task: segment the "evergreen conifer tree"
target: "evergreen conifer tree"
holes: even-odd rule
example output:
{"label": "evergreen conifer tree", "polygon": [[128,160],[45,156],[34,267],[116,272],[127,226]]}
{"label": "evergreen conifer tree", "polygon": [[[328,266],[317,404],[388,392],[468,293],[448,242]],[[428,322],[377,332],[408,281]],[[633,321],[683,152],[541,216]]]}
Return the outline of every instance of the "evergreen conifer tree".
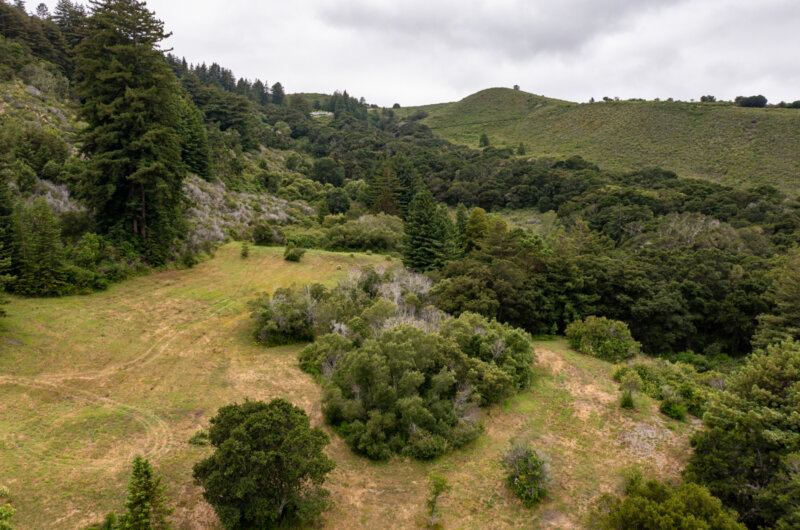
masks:
{"label": "evergreen conifer tree", "polygon": [[457,241],[459,248],[463,253],[464,243],[469,214],[466,207],[463,203],[459,203],[456,210],[455,226],[456,230]]}
{"label": "evergreen conifer tree", "polygon": [[17,293],[28,295],[50,296],[61,294],[64,287],[64,255],[60,236],[61,232],[58,222],[44,198],[34,200],[33,205],[18,204],[13,217],[14,238],[13,262],[17,277],[14,288]]}
{"label": "evergreen conifer tree", "polygon": [[276,82],[272,87],[272,103],[276,105],[282,105],[285,98],[285,94],[284,89],[280,82]]}
{"label": "evergreen conifer tree", "polygon": [[773,285],[766,295],[769,300],[773,303],[775,308],[772,313],[758,316],[759,326],[753,339],[754,348],[761,348],[787,340],[800,340],[800,248],[795,248],[784,257],[782,265],[776,269],[773,275]]}
{"label": "evergreen conifer tree", "polygon": [[404,217],[407,213],[409,204],[418,191],[423,187],[422,180],[415,168],[408,158],[404,154],[399,154],[392,158],[391,165],[391,169],[396,177],[397,187],[395,194],[397,198],[397,206],[400,213]]}
{"label": "evergreen conifer tree", "polygon": [[77,68],[77,91],[83,100],[82,115],[88,125],[84,134],[84,151],[89,157],[90,198],[99,228],[115,239],[132,243],[151,264],[161,265],[169,259],[172,245],[184,231],[184,201],[181,188],[186,169],[181,160],[181,139],[177,131],[180,119],[175,101],[178,85],[174,74],[157,45],[167,37],[161,22],[139,0],[104,0],[92,2],[93,11],[88,23],[87,35],[78,47]]}
{"label": "evergreen conifer tree", "polygon": [[69,0],[59,0],[54,9],[52,19],[59,27],[69,46],[73,48],[79,44],[83,36],[85,28],[87,15],[84,7]]}
{"label": "evergreen conifer tree", "polygon": [[455,229],[446,210],[437,206],[433,196],[428,190],[423,190],[417,193],[409,206],[409,210],[404,223],[404,263],[410,268],[417,271],[429,271],[440,267],[455,256]]}
{"label": "evergreen conifer tree", "polygon": [[485,210],[479,207],[475,207],[471,212],[467,222],[464,237],[464,249],[466,253],[480,247],[480,240],[489,232],[489,226]]}
{"label": "evergreen conifer tree", "polygon": [[[14,278],[8,273],[11,266],[11,259],[9,253],[5,250],[3,240],[2,242],[2,237],[0,237],[0,317],[7,315],[2,306],[7,303],[7,301],[3,294],[6,290],[7,286]],[[4,229],[0,228],[0,236],[4,234]]]}
{"label": "evergreen conifer tree", "polygon": [[376,213],[382,212],[391,215],[399,215],[402,213],[399,205],[402,201],[403,191],[402,185],[397,176],[393,168],[391,161],[385,161],[380,167],[379,173],[368,191],[372,211]]}
{"label": "evergreen conifer tree", "polygon": [[210,174],[210,158],[207,132],[204,125],[202,112],[195,106],[188,95],[181,97],[177,99],[179,118],[178,131],[181,138],[181,144],[182,158],[190,172],[207,179]]}
{"label": "evergreen conifer tree", "polygon": [[169,529],[170,525],[166,518],[173,511],[167,507],[164,492],[165,486],[161,485],[161,478],[156,475],[149,461],[138,455],[134,460],[128,490],[128,497],[125,505],[126,513],[121,516],[117,527],[123,530],[156,530]]}

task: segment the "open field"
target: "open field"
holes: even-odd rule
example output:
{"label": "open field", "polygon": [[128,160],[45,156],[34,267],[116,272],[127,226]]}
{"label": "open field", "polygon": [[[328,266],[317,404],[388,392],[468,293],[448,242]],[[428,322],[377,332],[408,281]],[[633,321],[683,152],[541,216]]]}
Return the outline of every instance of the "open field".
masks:
{"label": "open field", "polygon": [[421,110],[429,113],[424,122],[438,135],[452,142],[477,147],[481,134],[487,134],[492,145],[516,147],[522,143],[530,157],[566,157],[578,154],[608,170],[631,170],[656,166],[674,171],[684,177],[702,178],[729,185],[742,187],[771,184],[794,197],[800,194],[800,109],[742,108],[723,103],[631,101],[577,104],[504,88],[493,88],[476,93],[458,102],[405,108],[397,111],[403,117]]}
{"label": "open field", "polygon": [[[9,487],[17,513],[12,521],[21,529],[78,528],[99,519],[110,510],[121,510],[131,460],[136,453],[146,455],[167,483],[176,528],[216,528],[215,516],[191,480],[191,466],[209,451],[186,442],[223,405],[236,401],[284,397],[308,410],[314,424],[321,424],[320,387],[297,367],[296,355],[301,347],[264,348],[252,342],[246,302],[259,291],[310,281],[332,284],[352,266],[387,263],[383,257],[310,251],[299,265],[282,261],[282,249],[253,247],[249,259],[241,260],[237,243],[220,248],[215,258],[188,270],[162,272],[134,279],[92,296],[45,300],[14,299],[0,328],[0,485]],[[353,454],[335,434],[328,451],[338,464],[328,483],[336,506],[324,515],[324,525],[331,528],[411,528],[421,521],[429,471],[438,470],[448,477],[455,489],[441,499],[445,528],[576,528],[596,495],[619,488],[621,469],[634,462],[661,477],[675,476],[688,454],[688,435],[694,427],[658,416],[655,403],[641,396],[638,413],[619,411],[612,365],[571,352],[562,340],[537,342],[537,380],[531,390],[484,412],[485,434],[472,445],[428,464],[396,458],[386,463],[372,463]],[[498,460],[510,439],[529,439],[550,459],[554,479],[549,500],[537,509],[527,510],[507,492]]]}

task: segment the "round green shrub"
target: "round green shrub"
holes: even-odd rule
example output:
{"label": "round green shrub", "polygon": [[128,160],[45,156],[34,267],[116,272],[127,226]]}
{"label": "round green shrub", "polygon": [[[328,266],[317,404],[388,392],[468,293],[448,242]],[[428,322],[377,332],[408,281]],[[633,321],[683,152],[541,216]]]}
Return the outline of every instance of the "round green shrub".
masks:
{"label": "round green shrub", "polygon": [[547,485],[549,481],[549,466],[535,451],[525,444],[513,443],[504,454],[502,463],[507,473],[507,483],[511,490],[522,500],[526,507],[531,507],[538,503],[547,496]]}
{"label": "round green shrub", "polygon": [[594,356],[607,361],[616,362],[634,357],[641,351],[641,345],[634,340],[626,323],[612,320],[602,317],[589,316],[585,320],[573,322],[566,327],[566,334],[571,347],[582,353]]}
{"label": "round green shrub", "polygon": [[682,421],[686,418],[687,408],[678,397],[667,397],[660,403],[660,411],[667,416],[677,420]]}

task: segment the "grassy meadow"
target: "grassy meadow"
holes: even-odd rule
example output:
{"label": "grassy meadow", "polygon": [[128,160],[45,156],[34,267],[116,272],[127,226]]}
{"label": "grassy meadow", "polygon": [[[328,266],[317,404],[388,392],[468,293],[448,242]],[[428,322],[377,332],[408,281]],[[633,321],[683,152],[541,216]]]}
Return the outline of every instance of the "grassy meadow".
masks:
{"label": "grassy meadow", "polygon": [[740,108],[727,103],[628,101],[581,104],[548,98],[510,89],[494,88],[476,93],[458,102],[400,109],[401,117],[421,110],[429,114],[423,121],[439,136],[452,142],[477,147],[481,134],[487,134],[492,145],[516,147],[521,143],[525,146],[527,156],[562,158],[578,154],[608,170],[633,170],[656,166],[671,170],[684,177],[702,178],[729,185],[743,187],[770,184],[795,197],[800,191],[797,186],[800,163],[800,109]]}
{"label": "grassy meadow", "polygon": [[[217,528],[216,518],[191,478],[191,466],[210,450],[187,443],[194,432],[206,426],[219,407],[235,401],[284,397],[308,411],[314,424],[322,425],[320,387],[297,367],[296,357],[301,345],[268,349],[253,343],[247,303],[257,292],[309,281],[333,284],[354,266],[389,264],[384,257],[309,251],[300,263],[286,263],[279,248],[252,247],[249,259],[241,259],[238,243],[221,247],[214,258],[187,270],[161,272],[130,280],[94,295],[53,299],[13,299],[0,326],[0,483],[9,489],[16,510],[13,522],[19,529],[80,528],[122,508],[131,460],[138,454],[145,455],[164,478],[176,529]],[[537,379],[531,389],[484,412],[485,433],[470,446],[428,463],[395,458],[383,464],[354,455],[334,433],[328,451],[337,464],[327,483],[335,504],[320,523],[327,528],[407,528],[422,524],[428,472],[441,471],[455,487],[440,500],[445,528],[578,528],[595,498],[602,492],[619,490],[622,470],[634,462],[661,478],[677,475],[688,455],[688,437],[697,422],[678,423],[659,415],[654,401],[638,396],[638,412],[620,411],[612,365],[571,352],[563,340],[537,341]],[[499,458],[511,439],[527,439],[550,460],[553,478],[549,499],[536,509],[527,510],[505,488]]]}

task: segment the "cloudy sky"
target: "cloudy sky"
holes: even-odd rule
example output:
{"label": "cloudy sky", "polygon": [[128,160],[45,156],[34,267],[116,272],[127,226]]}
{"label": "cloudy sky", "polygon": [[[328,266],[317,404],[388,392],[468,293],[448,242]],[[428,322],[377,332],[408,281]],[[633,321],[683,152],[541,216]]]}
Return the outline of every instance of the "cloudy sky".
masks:
{"label": "cloudy sky", "polygon": [[233,70],[237,76],[281,82],[289,92],[330,92],[343,89],[383,106],[399,102],[404,106],[457,100],[486,87],[520,85],[524,91],[575,101],[586,101],[591,97],[698,99],[704,93],[730,100],[737,95],[764,94],[771,102],[800,100],[800,3],[796,0],[290,0],[148,0],[148,5],[174,34],[167,44],[190,62],[217,62]]}

